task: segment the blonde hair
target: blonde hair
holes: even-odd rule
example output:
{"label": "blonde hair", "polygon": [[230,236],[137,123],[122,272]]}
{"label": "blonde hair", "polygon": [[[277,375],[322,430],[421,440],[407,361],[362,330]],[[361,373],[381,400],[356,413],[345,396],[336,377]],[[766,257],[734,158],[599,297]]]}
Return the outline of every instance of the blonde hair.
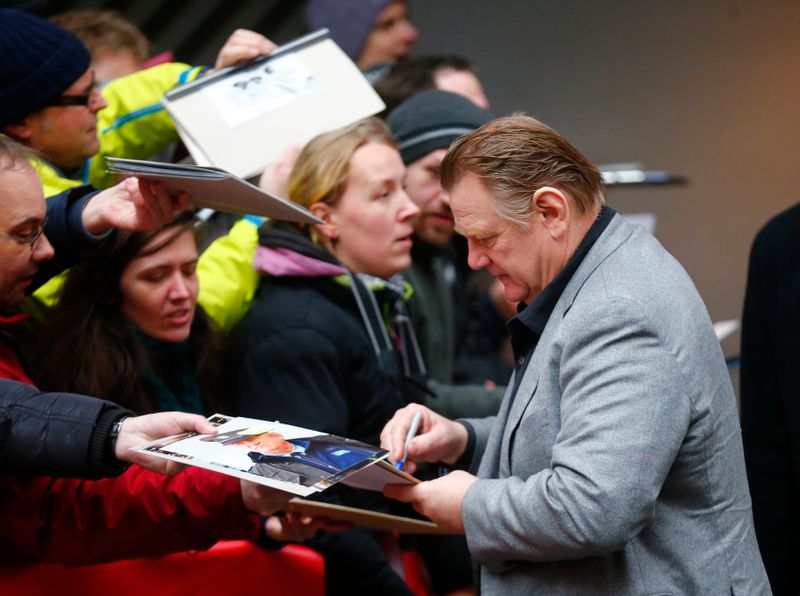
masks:
{"label": "blonde hair", "polygon": [[299,155],[287,181],[287,194],[291,200],[307,208],[316,203],[336,204],[343,194],[345,189],[349,172],[349,163],[356,150],[369,142],[379,142],[397,148],[388,126],[382,121],[374,117],[365,119],[348,126],[319,135],[307,143]]}

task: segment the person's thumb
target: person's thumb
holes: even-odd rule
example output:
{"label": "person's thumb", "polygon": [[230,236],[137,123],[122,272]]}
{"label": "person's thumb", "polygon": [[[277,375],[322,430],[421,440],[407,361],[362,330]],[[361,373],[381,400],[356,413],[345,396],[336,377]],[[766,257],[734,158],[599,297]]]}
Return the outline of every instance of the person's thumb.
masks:
{"label": "person's thumb", "polygon": [[414,438],[410,441],[407,450],[409,458],[419,461],[436,461],[436,456],[437,438],[435,432],[429,432]]}

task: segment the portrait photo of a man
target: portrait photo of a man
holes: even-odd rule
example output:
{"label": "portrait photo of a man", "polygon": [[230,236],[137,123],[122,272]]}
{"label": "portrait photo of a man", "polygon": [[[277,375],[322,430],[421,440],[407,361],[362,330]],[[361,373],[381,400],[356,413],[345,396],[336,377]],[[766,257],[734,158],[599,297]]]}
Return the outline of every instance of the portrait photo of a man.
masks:
{"label": "portrait photo of a man", "polygon": [[204,441],[220,443],[225,446],[246,449],[253,465],[247,472],[260,476],[310,487],[323,480],[332,480],[344,471],[367,461],[375,455],[384,452],[379,448],[345,438],[327,434],[298,438],[287,439],[281,434],[274,431],[258,432],[259,429],[246,429],[205,438]]}

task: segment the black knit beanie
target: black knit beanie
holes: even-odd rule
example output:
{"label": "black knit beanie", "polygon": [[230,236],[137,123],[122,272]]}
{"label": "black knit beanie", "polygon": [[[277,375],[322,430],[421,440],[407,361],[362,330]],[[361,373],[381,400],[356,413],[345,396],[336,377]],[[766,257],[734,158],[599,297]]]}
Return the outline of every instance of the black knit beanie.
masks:
{"label": "black knit beanie", "polygon": [[494,115],[479,107],[463,96],[439,90],[429,90],[417,94],[408,99],[391,111],[386,120],[398,144],[403,163],[408,164],[440,148],[447,149],[457,137],[473,131],[492,119]]}
{"label": "black knit beanie", "polygon": [[15,122],[47,105],[48,101],[60,94],[84,74],[89,67],[91,60],[90,54],[82,42],[72,33],[36,16],[17,10],[0,8],[0,127]]}

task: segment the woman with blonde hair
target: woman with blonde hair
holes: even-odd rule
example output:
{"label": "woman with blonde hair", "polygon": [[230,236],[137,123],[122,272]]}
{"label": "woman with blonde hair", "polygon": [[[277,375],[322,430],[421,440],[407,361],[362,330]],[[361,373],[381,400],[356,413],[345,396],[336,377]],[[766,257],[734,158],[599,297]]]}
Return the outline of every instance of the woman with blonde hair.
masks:
{"label": "woman with blonde hair", "polygon": [[[404,191],[405,166],[384,122],[371,118],[312,139],[300,153],[287,181],[288,198],[308,208],[326,223],[307,226],[274,222],[261,226],[254,267],[262,276],[252,307],[234,332],[232,348],[237,370],[235,396],[238,414],[299,425],[377,445],[381,428],[399,406],[426,398],[425,370],[404,306],[410,290],[398,274],[411,265],[412,220],[420,211]],[[345,533],[320,537],[314,544],[325,555],[327,592],[406,594],[408,589],[382,554],[376,536],[361,527]],[[442,557],[462,563],[458,569],[441,561],[429,566],[436,592],[443,593],[471,584],[471,570],[464,540],[456,546],[457,555]],[[336,486],[323,494],[344,504],[388,511],[394,505],[377,493]],[[450,553],[448,545],[440,543],[430,549]],[[417,546],[425,558],[423,543]]]}

